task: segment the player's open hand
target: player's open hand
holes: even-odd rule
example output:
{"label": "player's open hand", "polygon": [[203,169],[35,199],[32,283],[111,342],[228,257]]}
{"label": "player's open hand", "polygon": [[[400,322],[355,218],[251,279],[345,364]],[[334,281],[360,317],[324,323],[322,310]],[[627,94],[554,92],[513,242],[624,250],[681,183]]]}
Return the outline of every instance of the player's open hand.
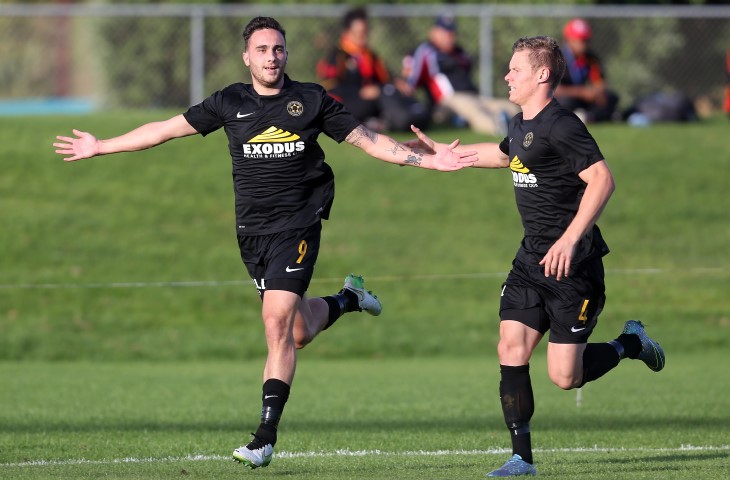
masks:
{"label": "player's open hand", "polygon": [[433,147],[435,151],[433,169],[441,171],[453,171],[472,166],[478,159],[476,151],[460,152],[454,151],[461,141],[457,139],[449,145],[441,144],[437,144]]}
{"label": "player's open hand", "polygon": [[560,238],[548,251],[539,264],[544,267],[544,271],[545,277],[554,276],[558,282],[564,277],[568,277],[570,272],[570,268],[576,244],[564,238]]}
{"label": "player's open hand", "polygon": [[55,152],[61,155],[70,155],[63,160],[69,162],[92,157],[98,154],[100,150],[99,145],[99,141],[92,134],[73,129],[73,133],[77,137],[56,136],[59,141],[52,144],[56,148]]}
{"label": "player's open hand", "polygon": [[416,134],[417,138],[404,142],[404,144],[414,150],[415,152],[433,155],[435,152],[434,148],[437,144],[417,127],[411,124],[411,130]]}
{"label": "player's open hand", "polygon": [[411,128],[418,138],[405,143],[416,152],[427,155],[433,156],[433,163],[432,168],[441,171],[453,171],[472,166],[478,159],[476,151],[458,151],[453,150],[461,143],[458,139],[449,144],[438,143],[434,141],[419,129],[412,125]]}

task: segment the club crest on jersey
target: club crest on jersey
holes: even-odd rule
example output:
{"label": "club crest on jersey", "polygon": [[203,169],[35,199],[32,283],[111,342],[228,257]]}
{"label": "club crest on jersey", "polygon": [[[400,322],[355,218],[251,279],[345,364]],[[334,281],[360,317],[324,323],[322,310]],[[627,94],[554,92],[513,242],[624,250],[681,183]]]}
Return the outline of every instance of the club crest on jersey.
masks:
{"label": "club crest on jersey", "polygon": [[261,158],[266,159],[290,157],[305,150],[305,142],[300,140],[300,136],[274,126],[271,126],[242,145],[244,155],[248,158]]}
{"label": "club crest on jersey", "polygon": [[516,155],[510,162],[510,169],[512,172],[514,186],[520,188],[535,188],[538,186],[536,177],[521,161]]}
{"label": "club crest on jersey", "polygon": [[292,116],[298,117],[298,116],[302,115],[304,108],[302,103],[298,101],[292,101],[287,104],[287,112]]}
{"label": "club crest on jersey", "polygon": [[528,148],[532,143],[534,138],[533,132],[528,132],[525,136],[523,142],[523,146],[524,148]]}

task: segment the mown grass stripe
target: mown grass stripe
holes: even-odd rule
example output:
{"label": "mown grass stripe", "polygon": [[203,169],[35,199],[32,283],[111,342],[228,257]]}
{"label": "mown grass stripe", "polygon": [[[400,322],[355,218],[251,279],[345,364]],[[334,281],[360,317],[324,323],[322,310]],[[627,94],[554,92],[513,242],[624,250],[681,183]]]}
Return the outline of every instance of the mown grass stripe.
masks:
{"label": "mown grass stripe", "polygon": [[[312,452],[275,452],[276,459],[318,458],[339,457],[365,457],[376,456],[409,457],[453,456],[476,455],[498,455],[510,453],[510,449],[497,448],[477,450],[444,450],[428,451],[422,450],[412,451],[392,452],[377,450],[354,450],[344,449],[332,451]],[[106,460],[71,459],[65,460],[33,460],[22,462],[0,464],[0,468],[20,467],[79,465],[99,465],[133,463],[167,463],[187,461],[209,461],[232,460],[231,456],[213,455],[189,455],[181,456],[135,458],[131,457]],[[593,447],[577,448],[533,449],[535,453],[598,453],[621,452],[648,453],[672,453],[692,451],[730,451],[730,445],[713,446],[682,445],[674,448]]]}
{"label": "mown grass stripe", "polygon": [[[31,284],[0,284],[0,289],[91,289],[114,288],[151,288],[184,287],[214,287],[236,285],[249,285],[252,280],[212,280],[210,281],[172,281],[150,282],[121,282],[99,283],[53,283]],[[465,279],[500,278],[506,276],[508,272],[482,272],[475,273],[439,274],[404,276],[369,276],[368,280],[373,282],[431,281]],[[658,268],[637,268],[635,269],[606,269],[606,275],[656,275],[674,273],[670,270]],[[701,268],[683,269],[682,273],[692,273],[696,274],[709,273],[723,273],[726,269],[718,268]],[[341,282],[342,278],[338,277],[332,278],[313,279],[311,283],[326,283]]]}

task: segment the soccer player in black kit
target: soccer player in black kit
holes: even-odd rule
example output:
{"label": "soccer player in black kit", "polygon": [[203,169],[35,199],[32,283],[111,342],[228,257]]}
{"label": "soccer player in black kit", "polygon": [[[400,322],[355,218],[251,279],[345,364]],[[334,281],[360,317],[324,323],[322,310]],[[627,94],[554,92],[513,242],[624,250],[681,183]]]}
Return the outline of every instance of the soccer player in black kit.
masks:
{"label": "soccer player in black kit", "polygon": [[236,83],[215,93],[186,112],[164,121],[148,123],[118,137],[100,141],[89,133],[73,130],[75,137],[60,136],[54,145],[67,162],[101,155],[147,149],[172,139],[197,134],[206,135],[222,127],[228,138],[233,171],[238,242],[242,259],[260,294],[268,352],[263,378],[261,421],[250,443],[234,450],[233,458],[252,468],[265,467],[270,463],[277,438],[277,427],[290,391],[296,364],[296,352],[347,312],[364,310],[373,315],[380,315],[382,307],[378,299],[365,289],[361,276],[348,275],[342,290],[337,294],[321,298],[307,298],[306,292],[312,276],[320,244],[321,219],[327,219],[334,196],[334,177],[316,140],[321,132],[340,142],[345,141],[386,162],[451,172],[472,165],[476,159],[473,152],[454,153],[458,140],[447,146],[437,147],[433,154],[418,152],[386,136],[374,132],[362,125],[339,103],[334,100],[318,84],[293,82],[284,72],[288,57],[284,30],[274,18],[256,16],[243,30],[244,46],[242,57],[251,74],[252,84]]}
{"label": "soccer player in black kit", "polygon": [[[565,70],[565,60],[557,42],[549,37],[533,37],[516,40],[506,78],[510,100],[523,109],[510,122],[507,136],[502,142],[467,145],[462,148],[476,151],[479,159],[473,166],[484,168],[510,168],[517,205],[524,228],[524,236],[501,292],[499,357],[501,374],[500,395],[504,418],[511,436],[513,456],[502,466],[486,476],[500,477],[535,475],[530,437],[530,420],[535,409],[528,362],[535,348],[546,332],[550,330],[547,354],[549,377],[559,388],[566,389],[577,388],[600,377],[618,365],[622,358],[640,359],[653,371],[662,370],[666,358],[660,346],[647,335],[641,322],[629,319],[617,339],[604,343],[587,343],[605,302],[603,258],[609,251],[596,222],[614,190],[613,177],[595,141],[579,118],[554,100],[553,93]],[[413,148],[420,146],[427,152],[444,147],[414,128],[419,139],[406,143]]]}

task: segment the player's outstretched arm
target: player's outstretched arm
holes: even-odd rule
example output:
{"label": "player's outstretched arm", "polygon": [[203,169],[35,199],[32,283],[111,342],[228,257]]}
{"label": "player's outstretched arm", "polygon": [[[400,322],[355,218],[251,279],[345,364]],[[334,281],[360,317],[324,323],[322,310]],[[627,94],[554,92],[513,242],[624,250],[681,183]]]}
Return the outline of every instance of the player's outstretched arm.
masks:
{"label": "player's outstretched arm", "polygon": [[359,125],[344,139],[349,143],[360,148],[370,155],[381,160],[403,166],[408,165],[442,171],[453,171],[472,166],[477,159],[474,151],[461,151],[457,153],[454,149],[458,146],[460,140],[456,140],[449,145],[439,144],[430,151],[418,150],[412,148],[387,136],[373,131],[363,125]]}
{"label": "player's outstretched arm", "polygon": [[60,136],[56,137],[58,141],[52,144],[56,148],[55,153],[66,156],[63,160],[69,162],[97,156],[121,152],[128,152],[142,150],[153,147],[172,139],[194,134],[198,132],[187,122],[183,115],[178,115],[164,121],[147,123],[129,132],[117,137],[103,140],[98,139],[92,134],[74,129],[73,133],[76,137]]}
{"label": "player's outstretched arm", "polygon": [[[455,149],[456,154],[463,150],[475,151],[477,159],[472,166],[479,168],[504,168],[509,165],[508,156],[501,151],[498,143],[481,143],[475,144],[462,145]],[[416,134],[417,139],[412,140],[405,142],[405,145],[417,151],[435,152],[434,149],[445,145],[434,141],[423,132],[415,126],[411,126],[412,131]]]}

